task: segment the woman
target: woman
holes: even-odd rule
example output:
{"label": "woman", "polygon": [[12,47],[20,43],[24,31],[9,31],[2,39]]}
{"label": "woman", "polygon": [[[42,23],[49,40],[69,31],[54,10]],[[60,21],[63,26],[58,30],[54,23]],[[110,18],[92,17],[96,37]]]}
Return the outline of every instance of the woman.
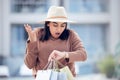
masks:
{"label": "woman", "polygon": [[65,11],[64,7],[61,7],[51,6],[49,9],[47,17],[44,21],[45,21],[45,25],[44,28],[37,28],[33,30],[32,29],[30,25],[24,25],[29,37],[28,42],[27,40],[27,45],[25,57],[24,61],[28,68],[33,69],[34,75],[35,77],[38,69],[39,70],[43,69],[48,62],[54,59],[58,60],[59,61],[63,64],[68,66],[70,69],[74,77],[76,75],[75,71],[74,62],[77,61],[85,61],[87,57],[86,52],[81,41],[79,37],[73,30],[67,29],[67,22],[72,22],[67,19],[67,15]]}

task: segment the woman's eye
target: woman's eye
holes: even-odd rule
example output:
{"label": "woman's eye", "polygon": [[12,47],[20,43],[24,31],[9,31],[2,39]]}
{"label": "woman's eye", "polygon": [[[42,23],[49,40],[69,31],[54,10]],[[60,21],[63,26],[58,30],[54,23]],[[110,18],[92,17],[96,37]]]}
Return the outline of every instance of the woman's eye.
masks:
{"label": "woman's eye", "polygon": [[57,25],[52,25],[55,27],[57,27]]}
{"label": "woman's eye", "polygon": [[62,26],[60,27],[64,27],[66,26]]}
{"label": "woman's eye", "polygon": [[65,25],[61,25],[61,27],[65,27]]}

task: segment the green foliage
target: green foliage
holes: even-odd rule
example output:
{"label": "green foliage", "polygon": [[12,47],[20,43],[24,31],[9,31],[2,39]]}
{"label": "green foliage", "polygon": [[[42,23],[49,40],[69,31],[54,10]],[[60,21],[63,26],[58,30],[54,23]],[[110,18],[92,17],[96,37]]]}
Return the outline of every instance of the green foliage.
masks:
{"label": "green foliage", "polygon": [[113,77],[114,72],[115,68],[115,64],[114,57],[110,54],[108,55],[106,55],[103,59],[98,62],[98,67],[100,71],[100,72],[106,74],[107,77],[109,78]]}

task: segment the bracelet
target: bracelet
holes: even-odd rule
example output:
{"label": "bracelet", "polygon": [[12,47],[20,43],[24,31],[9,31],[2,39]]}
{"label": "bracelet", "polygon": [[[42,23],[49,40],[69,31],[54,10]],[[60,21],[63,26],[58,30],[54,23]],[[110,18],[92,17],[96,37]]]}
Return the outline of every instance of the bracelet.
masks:
{"label": "bracelet", "polygon": [[69,56],[67,52],[63,52],[65,53],[65,58],[69,58]]}

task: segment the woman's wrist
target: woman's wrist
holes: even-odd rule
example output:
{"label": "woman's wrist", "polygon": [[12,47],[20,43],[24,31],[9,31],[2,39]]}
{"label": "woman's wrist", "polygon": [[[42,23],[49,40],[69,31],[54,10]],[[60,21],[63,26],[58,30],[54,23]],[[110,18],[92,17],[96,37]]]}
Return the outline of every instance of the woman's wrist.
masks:
{"label": "woman's wrist", "polygon": [[69,58],[69,55],[66,51],[65,54],[65,58]]}

